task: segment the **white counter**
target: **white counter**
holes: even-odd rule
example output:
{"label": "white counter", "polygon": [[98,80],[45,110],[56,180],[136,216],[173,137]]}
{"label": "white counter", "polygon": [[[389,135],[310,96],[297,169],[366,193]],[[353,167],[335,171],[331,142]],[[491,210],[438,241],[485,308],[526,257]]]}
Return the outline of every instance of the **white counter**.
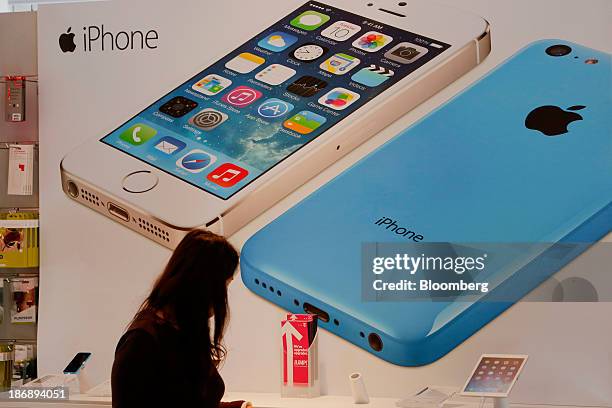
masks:
{"label": "white counter", "polygon": [[[254,403],[255,408],[342,408],[346,407],[359,408],[394,408],[398,398],[372,398],[370,404],[364,405],[354,405],[351,397],[341,396],[324,396],[312,399],[281,399],[279,394],[271,393],[251,393],[229,392],[225,394],[225,401],[239,400],[248,400]],[[70,397],[70,401],[62,402],[14,402],[0,401],[0,408],[38,408],[42,407],[51,408],[99,408],[105,406],[111,407],[111,401],[109,397],[94,397],[77,394]],[[451,400],[446,406],[454,408],[479,408],[479,399],[470,399],[460,398]],[[581,407],[543,405],[533,405],[511,404],[511,408],[579,408]],[[485,408],[492,407],[492,404],[486,403]]]}

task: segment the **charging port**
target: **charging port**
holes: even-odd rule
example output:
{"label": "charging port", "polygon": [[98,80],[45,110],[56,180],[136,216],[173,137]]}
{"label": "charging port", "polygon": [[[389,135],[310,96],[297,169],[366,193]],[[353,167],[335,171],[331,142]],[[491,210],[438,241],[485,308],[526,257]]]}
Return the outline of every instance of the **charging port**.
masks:
{"label": "charging port", "polygon": [[330,320],[329,314],[326,312],[308,303],[304,303],[303,306],[304,311],[309,314],[317,315],[319,319],[323,321],[324,322],[329,322]]}
{"label": "charging port", "polygon": [[114,204],[109,202],[108,205],[108,211],[113,215],[116,217],[121,219],[127,222],[129,222],[130,218],[128,211]]}

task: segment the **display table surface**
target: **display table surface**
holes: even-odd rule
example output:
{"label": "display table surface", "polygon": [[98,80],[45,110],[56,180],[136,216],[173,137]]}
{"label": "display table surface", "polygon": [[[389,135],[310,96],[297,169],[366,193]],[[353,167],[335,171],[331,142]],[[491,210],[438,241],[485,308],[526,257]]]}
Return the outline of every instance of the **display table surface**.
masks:
{"label": "display table surface", "polygon": [[[360,405],[353,404],[351,397],[343,396],[324,396],[312,399],[281,399],[279,394],[273,393],[251,393],[227,392],[223,400],[248,400],[253,402],[255,408],[335,408],[352,407],[375,408],[395,408],[398,398],[371,398],[370,404]],[[60,402],[24,402],[0,401],[0,408],[46,407],[51,408],[93,408],[112,405],[110,397],[95,397],[79,394],[75,394],[70,396],[70,401]],[[444,404],[448,408],[478,408],[481,400],[460,398]],[[534,405],[510,404],[514,408],[574,408],[570,406]],[[491,400],[487,400],[486,407],[492,407]]]}

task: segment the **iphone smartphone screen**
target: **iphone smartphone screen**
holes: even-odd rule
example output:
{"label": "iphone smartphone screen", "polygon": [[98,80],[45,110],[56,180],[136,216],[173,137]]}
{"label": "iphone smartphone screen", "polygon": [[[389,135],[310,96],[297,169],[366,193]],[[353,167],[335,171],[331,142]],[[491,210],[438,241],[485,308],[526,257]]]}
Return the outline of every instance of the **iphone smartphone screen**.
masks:
{"label": "iphone smartphone screen", "polygon": [[367,18],[318,2],[308,2],[181,85],[102,139],[102,142],[220,198],[226,200],[273,167],[342,121],[350,121],[355,110],[369,103],[376,96],[449,48],[449,44]]}

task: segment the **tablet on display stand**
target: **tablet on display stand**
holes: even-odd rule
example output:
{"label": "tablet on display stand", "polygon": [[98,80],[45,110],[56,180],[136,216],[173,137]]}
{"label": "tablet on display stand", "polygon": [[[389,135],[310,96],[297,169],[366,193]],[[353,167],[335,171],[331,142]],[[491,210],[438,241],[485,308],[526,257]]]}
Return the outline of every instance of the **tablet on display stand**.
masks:
{"label": "tablet on display stand", "polygon": [[466,396],[483,397],[492,397],[494,400],[494,408],[508,408],[509,404],[508,397],[522,370],[528,358],[527,354],[525,355],[483,354],[480,358],[467,381],[462,390],[461,395]]}

